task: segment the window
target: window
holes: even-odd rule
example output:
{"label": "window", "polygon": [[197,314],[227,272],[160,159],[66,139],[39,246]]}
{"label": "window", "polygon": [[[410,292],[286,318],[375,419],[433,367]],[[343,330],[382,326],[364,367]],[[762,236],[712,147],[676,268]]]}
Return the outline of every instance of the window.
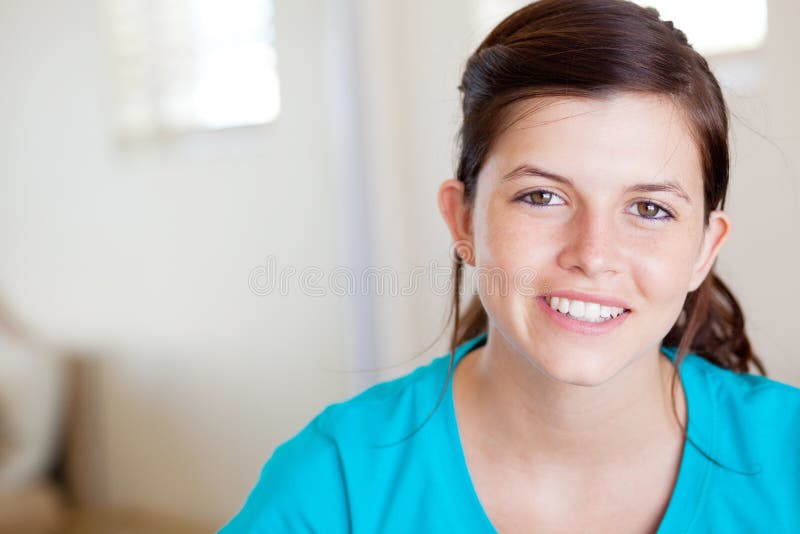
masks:
{"label": "window", "polygon": [[[694,48],[703,55],[714,55],[739,52],[758,48],[764,41],[767,31],[767,0],[741,0],[734,2],[727,0],[634,0],[641,5],[655,7],[660,13],[662,20],[672,20],[676,27],[683,31]],[[525,0],[473,0],[474,28],[479,36],[483,36],[505,16],[530,2]]]}
{"label": "window", "polygon": [[275,119],[280,111],[280,97],[272,21],[274,7],[269,0],[110,0],[107,11],[113,73],[115,81],[117,122],[121,137],[128,140],[266,123]]}
{"label": "window", "polygon": [[694,48],[703,55],[714,55],[738,52],[756,49],[763,44],[767,31],[767,0],[741,0],[734,2],[726,0],[637,0],[637,4],[655,7],[660,13],[662,20],[672,20],[676,27],[683,31]]}

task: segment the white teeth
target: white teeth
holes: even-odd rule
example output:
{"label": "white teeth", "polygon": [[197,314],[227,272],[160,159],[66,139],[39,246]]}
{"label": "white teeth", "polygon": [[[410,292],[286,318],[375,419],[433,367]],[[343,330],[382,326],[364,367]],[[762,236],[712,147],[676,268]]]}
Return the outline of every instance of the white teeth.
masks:
{"label": "white teeth", "polygon": [[619,315],[624,312],[624,308],[601,305],[598,303],[575,300],[571,300],[561,297],[550,297],[548,303],[551,308],[558,311],[563,314],[568,314],[573,318],[588,322],[603,322]]}
{"label": "white teeth", "polygon": [[570,301],[569,308],[569,314],[576,318],[581,318],[584,316],[585,308],[585,303],[582,301],[578,301],[574,300]]}
{"label": "white teeth", "polygon": [[600,312],[600,305],[596,303],[587,303],[585,309],[584,317],[588,319],[598,319]]}

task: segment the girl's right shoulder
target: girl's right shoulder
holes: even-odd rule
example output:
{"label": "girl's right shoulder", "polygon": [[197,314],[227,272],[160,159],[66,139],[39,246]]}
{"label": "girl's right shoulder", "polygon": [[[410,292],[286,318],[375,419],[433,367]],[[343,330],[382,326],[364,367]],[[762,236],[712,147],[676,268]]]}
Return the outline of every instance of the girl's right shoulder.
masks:
{"label": "girl's right shoulder", "polygon": [[259,479],[239,514],[221,530],[223,534],[246,532],[289,532],[302,531],[347,532],[351,523],[346,469],[368,465],[376,450],[375,445],[403,437],[432,410],[447,377],[447,357],[440,357],[406,375],[376,384],[350,399],[329,405],[294,436],[277,447],[262,469]]}

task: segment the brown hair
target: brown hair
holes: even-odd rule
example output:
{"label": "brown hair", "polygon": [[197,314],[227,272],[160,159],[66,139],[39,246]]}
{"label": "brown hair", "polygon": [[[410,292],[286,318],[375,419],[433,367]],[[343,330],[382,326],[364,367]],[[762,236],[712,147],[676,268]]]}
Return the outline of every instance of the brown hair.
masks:
{"label": "brown hair", "polygon": [[[656,9],[645,8],[626,0],[540,0],[512,13],[496,26],[467,61],[461,82],[463,122],[459,134],[458,178],[464,185],[465,201],[469,206],[474,199],[478,174],[495,140],[511,122],[509,107],[522,100],[554,96],[604,99],[623,92],[661,95],[671,99],[684,117],[700,153],[704,188],[704,225],[708,224],[710,210],[724,207],[729,175],[728,111],[722,92],[705,59],[688,44],[685,34],[668,21],[662,21]],[[691,351],[719,366],[737,372],[747,372],[752,364],[764,376],[766,371],[744,332],[744,315],[733,293],[712,270],[696,290],[688,294],[678,320],[663,340],[664,345],[677,347],[673,380],[673,411],[675,382],[680,364]],[[456,254],[453,259],[453,294],[448,322],[454,319],[447,382],[452,374],[456,346],[488,330],[488,317],[478,297],[474,296],[462,316],[459,301],[463,278],[463,260]]]}

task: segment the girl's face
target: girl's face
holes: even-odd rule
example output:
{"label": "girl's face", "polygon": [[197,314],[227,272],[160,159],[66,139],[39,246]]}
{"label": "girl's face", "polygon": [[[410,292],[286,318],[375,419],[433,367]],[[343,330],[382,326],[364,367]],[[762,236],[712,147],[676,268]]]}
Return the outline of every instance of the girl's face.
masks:
{"label": "girl's face", "polygon": [[[551,98],[516,104],[515,117],[531,112],[497,137],[479,175],[472,208],[458,201],[463,184],[449,179],[440,189],[440,206],[455,239],[471,245],[481,301],[505,345],[525,356],[539,371],[560,382],[583,385],[601,384],[641,356],[657,354],[661,342],[679,317],[687,293],[697,288],[708,273],[729,230],[729,218],[720,211],[712,212],[708,228],[703,225],[703,181],[697,148],[677,108],[665,97],[625,94],[605,100]],[[597,305],[613,303],[628,310],[608,322],[586,322],[614,311]],[[563,313],[550,308],[549,296],[559,296]]]}

